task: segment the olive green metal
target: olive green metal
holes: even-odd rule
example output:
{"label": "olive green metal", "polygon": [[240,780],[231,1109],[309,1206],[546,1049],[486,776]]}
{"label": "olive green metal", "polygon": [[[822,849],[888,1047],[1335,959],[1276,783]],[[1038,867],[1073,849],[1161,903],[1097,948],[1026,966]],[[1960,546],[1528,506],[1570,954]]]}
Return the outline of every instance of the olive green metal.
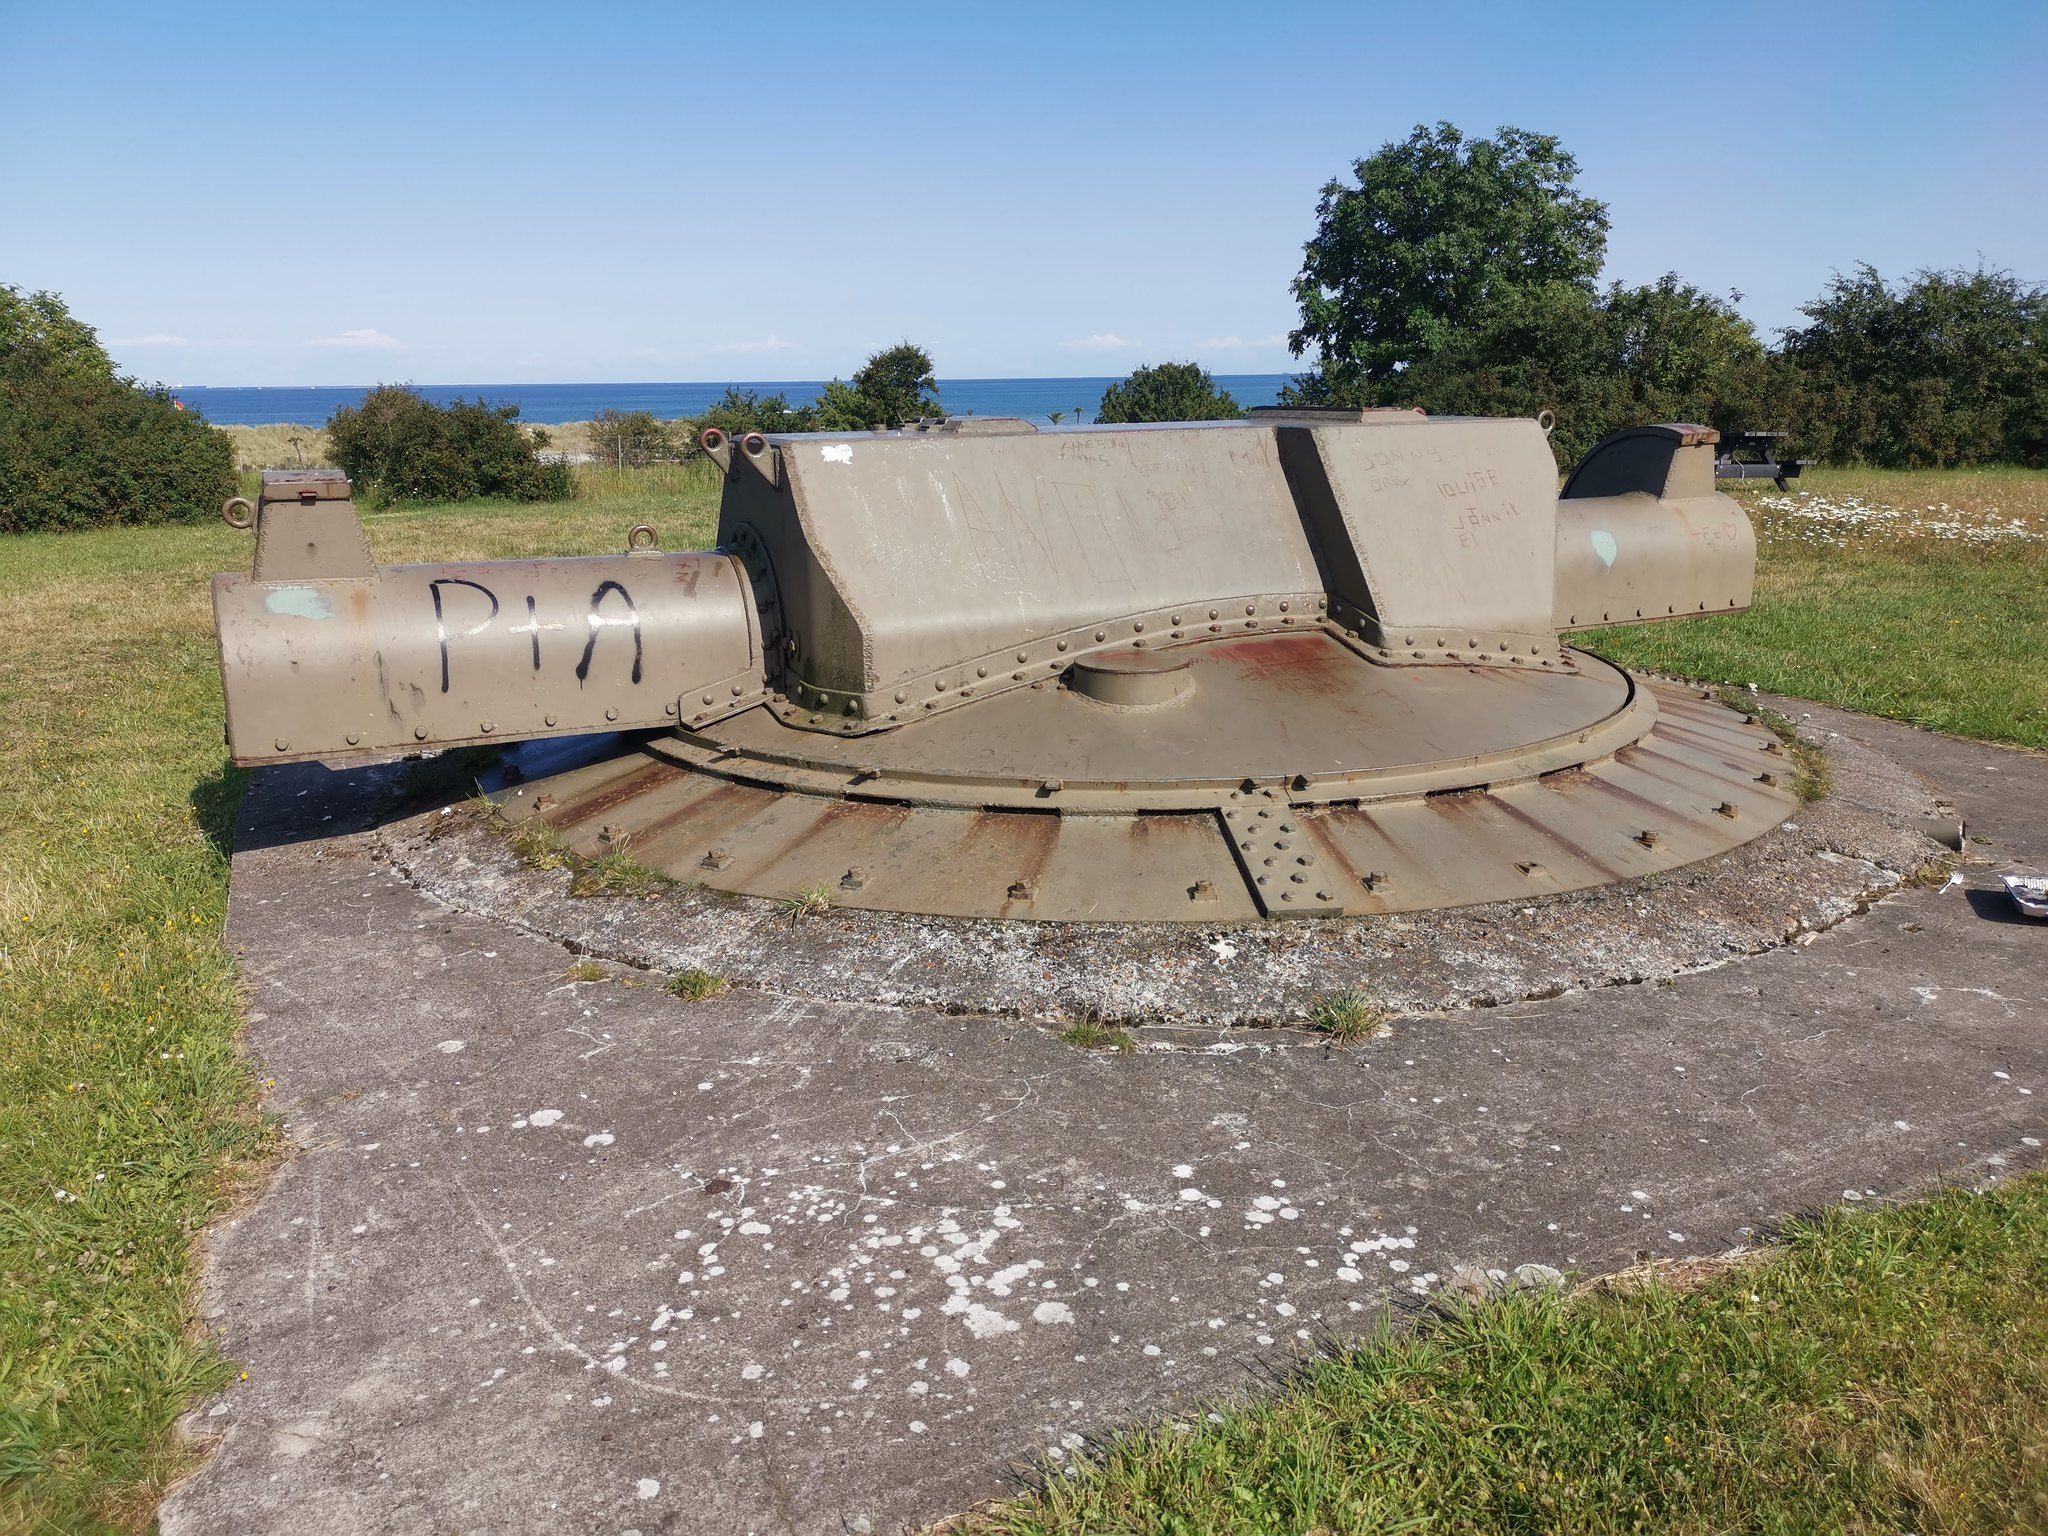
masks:
{"label": "olive green metal", "polygon": [[668,554],[644,545],[612,557],[381,567],[373,562],[342,476],[267,475],[255,516],[257,559],[252,574],[216,576],[213,587],[231,754],[241,764],[376,757],[477,743],[674,725],[686,704],[702,716],[713,698],[727,711],[754,706],[766,696],[763,656],[751,587],[740,561],[723,553]]}
{"label": "olive green metal", "polygon": [[1713,489],[1710,429],[1640,428],[1602,442],[1559,494],[1544,422],[1280,409],[1232,422],[1044,432],[1021,420],[944,421],[886,433],[703,438],[725,478],[716,551],[665,554],[642,526],[613,557],[378,568],[342,479],[328,471],[268,477],[254,516],[256,569],[215,580],[232,749],[239,763],[364,757],[468,743],[627,730],[662,732],[597,765],[506,791],[507,814],[545,816],[586,852],[622,849],[677,876],[763,896],[828,882],[849,904],[918,912],[1063,920],[1192,920],[1380,912],[1582,887],[1671,867],[1730,848],[1775,824],[1794,803],[1768,733],[1711,702],[1644,682],[1559,643],[1559,632],[1747,606],[1755,543],[1742,509]]}

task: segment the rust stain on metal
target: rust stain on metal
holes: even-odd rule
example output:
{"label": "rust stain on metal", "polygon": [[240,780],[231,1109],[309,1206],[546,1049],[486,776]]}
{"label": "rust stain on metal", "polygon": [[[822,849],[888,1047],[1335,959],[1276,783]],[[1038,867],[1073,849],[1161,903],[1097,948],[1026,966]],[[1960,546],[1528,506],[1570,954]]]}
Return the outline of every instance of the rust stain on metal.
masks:
{"label": "rust stain on metal", "polygon": [[1608,882],[1626,878],[1625,873],[1611,865],[1596,853],[1511,801],[1498,798],[1494,803],[1502,813],[1549,842],[1564,849],[1575,859],[1594,869]]}
{"label": "rust stain on metal", "polygon": [[1259,684],[1280,691],[1323,698],[1344,694],[1356,685],[1356,675],[1347,675],[1344,653],[1321,642],[1318,635],[1304,633],[1235,638],[1214,643],[1215,659]]}
{"label": "rust stain on metal", "polygon": [[617,810],[655,790],[682,777],[682,770],[659,760],[650,760],[642,767],[613,784],[586,796],[560,804],[548,819],[559,828],[566,831],[592,819]]}
{"label": "rust stain on metal", "polygon": [[742,822],[778,799],[773,792],[742,784],[723,782],[679,808],[656,816],[644,826],[639,834],[643,844],[700,837],[705,831],[721,831]]}

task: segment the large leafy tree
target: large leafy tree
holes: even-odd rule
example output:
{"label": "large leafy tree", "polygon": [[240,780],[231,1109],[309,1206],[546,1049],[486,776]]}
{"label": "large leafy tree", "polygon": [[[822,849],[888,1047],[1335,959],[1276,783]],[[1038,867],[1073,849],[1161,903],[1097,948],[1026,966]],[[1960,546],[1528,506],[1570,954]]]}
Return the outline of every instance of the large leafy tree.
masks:
{"label": "large leafy tree", "polygon": [[1108,424],[1229,419],[1242,415],[1240,404],[1226,391],[1219,390],[1209,372],[1193,362],[1144,366],[1104,391],[1097,413],[1097,421]]}
{"label": "large leafy tree", "polygon": [[91,327],[73,317],[58,295],[0,285],[0,532],[187,520],[211,515],[235,489],[234,456],[228,436],[180,407],[168,392],[119,376]]}
{"label": "large leafy tree", "polygon": [[1604,258],[1608,216],[1604,204],[1575,190],[1577,163],[1554,137],[1504,127],[1489,139],[1469,139],[1449,123],[1438,123],[1353,163],[1353,181],[1332,180],[1323,188],[1317,210],[1318,225],[1292,289],[1302,316],[1289,341],[1295,356],[1315,354],[1314,370],[1300,382],[1297,398],[1370,405],[1386,398],[1385,386],[1474,328],[1494,309],[1536,291],[1564,285],[1591,295]]}

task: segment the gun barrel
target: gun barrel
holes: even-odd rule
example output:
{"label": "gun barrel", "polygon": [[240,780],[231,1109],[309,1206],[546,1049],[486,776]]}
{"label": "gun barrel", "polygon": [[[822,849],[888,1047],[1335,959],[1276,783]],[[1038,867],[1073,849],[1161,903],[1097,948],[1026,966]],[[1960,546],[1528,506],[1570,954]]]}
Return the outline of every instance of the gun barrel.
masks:
{"label": "gun barrel", "polygon": [[750,580],[740,560],[724,552],[668,553],[644,547],[613,556],[379,567],[372,563],[344,482],[335,479],[294,500],[264,488],[254,572],[216,577],[213,587],[231,755],[241,765],[378,755],[556,735],[672,726],[750,706],[765,694],[761,632]]}

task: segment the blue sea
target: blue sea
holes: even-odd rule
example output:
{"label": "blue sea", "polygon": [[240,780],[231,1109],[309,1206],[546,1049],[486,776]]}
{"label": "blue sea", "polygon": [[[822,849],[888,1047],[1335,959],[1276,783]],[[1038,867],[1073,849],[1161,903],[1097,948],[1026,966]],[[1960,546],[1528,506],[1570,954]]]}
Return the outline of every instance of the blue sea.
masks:
{"label": "blue sea", "polygon": [[[717,382],[463,385],[419,385],[419,392],[436,403],[480,397],[494,404],[517,404],[522,422],[549,424],[590,420],[602,410],[647,411],[663,419],[692,416],[711,406],[730,386],[765,394],[784,393],[793,405],[809,404],[823,391],[823,381]],[[941,380],[938,391],[947,412],[958,415],[1019,416],[1045,423],[1053,412],[1092,421],[1104,389],[1120,376]],[[218,425],[324,424],[336,409],[358,404],[371,385],[303,387],[180,387],[173,392],[186,406]],[[1245,407],[1273,404],[1290,374],[1218,375],[1215,381]]]}

